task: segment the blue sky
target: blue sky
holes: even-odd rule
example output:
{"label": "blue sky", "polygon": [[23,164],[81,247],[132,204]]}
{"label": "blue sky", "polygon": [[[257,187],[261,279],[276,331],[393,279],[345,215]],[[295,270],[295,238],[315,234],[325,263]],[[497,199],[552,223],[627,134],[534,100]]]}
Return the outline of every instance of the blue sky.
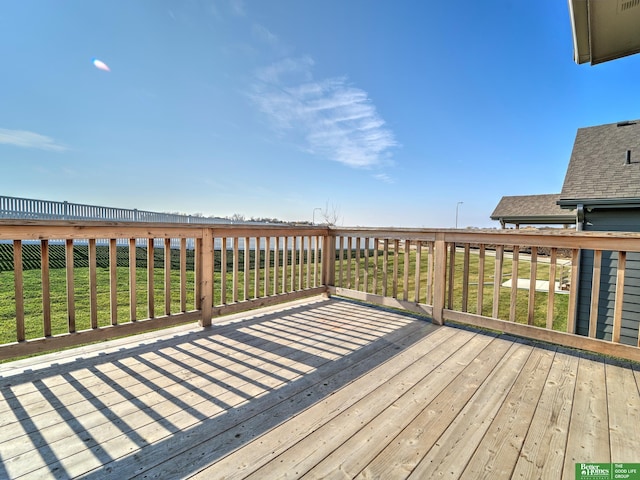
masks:
{"label": "blue sky", "polygon": [[[574,63],[567,3],[559,0],[500,0],[451,2],[343,0],[234,0],[54,1],[16,0],[3,2],[0,21],[0,194],[159,211],[179,211],[219,216],[275,217],[286,220],[310,220],[317,207],[339,211],[340,225],[454,227],[456,203],[460,202],[459,226],[498,226],[488,218],[501,196],[560,192],[577,128],[640,117],[635,85],[640,73],[640,55],[591,67]],[[96,56],[111,68],[110,73],[97,69],[90,61]]]}

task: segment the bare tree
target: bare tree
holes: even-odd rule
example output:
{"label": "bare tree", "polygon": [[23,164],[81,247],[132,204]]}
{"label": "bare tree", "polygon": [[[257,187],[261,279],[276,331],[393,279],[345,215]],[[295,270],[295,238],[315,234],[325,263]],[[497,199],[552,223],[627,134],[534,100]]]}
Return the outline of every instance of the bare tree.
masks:
{"label": "bare tree", "polygon": [[323,223],[327,224],[329,226],[335,226],[339,221],[341,216],[340,214],[339,207],[332,203],[330,208],[329,206],[329,202],[327,201],[324,208],[321,212],[321,216],[324,221]]}

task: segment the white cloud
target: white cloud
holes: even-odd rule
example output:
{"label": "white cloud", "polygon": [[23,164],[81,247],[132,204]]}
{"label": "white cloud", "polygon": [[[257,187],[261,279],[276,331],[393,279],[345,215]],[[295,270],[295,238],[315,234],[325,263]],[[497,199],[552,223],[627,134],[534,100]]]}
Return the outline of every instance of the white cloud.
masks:
{"label": "white cloud", "polygon": [[385,173],[379,173],[372,176],[374,177],[374,178],[383,182],[391,184],[395,183],[394,179],[387,174]]}
{"label": "white cloud", "polygon": [[307,56],[297,59],[288,58],[259,70],[251,97],[261,111],[269,117],[275,128],[283,132],[295,134],[303,138],[304,148],[310,152],[353,167],[371,167],[384,163],[390,154],[389,150],[397,145],[392,131],[388,129],[365,91],[349,84],[345,77],[314,80],[311,70],[314,61]]}
{"label": "white cloud", "polygon": [[15,130],[4,129],[0,128],[0,144],[6,144],[26,148],[32,148],[51,151],[66,151],[68,148],[58,143],[50,137],[29,131]]}

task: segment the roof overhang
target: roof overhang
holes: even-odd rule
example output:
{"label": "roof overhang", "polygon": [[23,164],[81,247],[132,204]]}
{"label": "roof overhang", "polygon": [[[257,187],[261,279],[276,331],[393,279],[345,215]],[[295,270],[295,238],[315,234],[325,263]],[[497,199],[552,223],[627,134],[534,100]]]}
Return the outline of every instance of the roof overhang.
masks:
{"label": "roof overhang", "polygon": [[640,207],[640,198],[604,198],[606,199],[598,198],[587,198],[585,199],[562,199],[557,202],[560,207],[574,209],[581,204],[586,208],[636,208]]}
{"label": "roof overhang", "polygon": [[576,222],[576,218],[575,214],[568,214],[563,216],[559,215],[545,216],[491,216],[490,219],[507,224],[536,225],[562,225],[573,224]]}
{"label": "roof overhang", "polygon": [[640,52],[640,0],[568,0],[574,47],[574,59],[577,64],[590,63],[594,65]]}

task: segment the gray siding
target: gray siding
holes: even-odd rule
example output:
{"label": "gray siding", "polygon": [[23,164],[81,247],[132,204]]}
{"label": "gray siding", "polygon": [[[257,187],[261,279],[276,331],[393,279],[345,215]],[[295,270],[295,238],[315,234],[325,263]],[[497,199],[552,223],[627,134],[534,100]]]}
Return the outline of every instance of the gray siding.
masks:
{"label": "gray siding", "polygon": [[[628,253],[626,265],[621,333],[621,343],[632,345],[637,345],[640,320],[640,253]],[[604,251],[602,257],[602,265],[600,283],[600,289],[596,338],[610,340],[612,335],[617,269],[617,252]],[[640,209],[629,208],[625,209],[616,209],[596,210],[585,213],[585,231],[627,231],[640,232]],[[591,297],[593,263],[594,253],[589,250],[582,250],[580,266],[577,318],[577,334],[588,335]]]}

